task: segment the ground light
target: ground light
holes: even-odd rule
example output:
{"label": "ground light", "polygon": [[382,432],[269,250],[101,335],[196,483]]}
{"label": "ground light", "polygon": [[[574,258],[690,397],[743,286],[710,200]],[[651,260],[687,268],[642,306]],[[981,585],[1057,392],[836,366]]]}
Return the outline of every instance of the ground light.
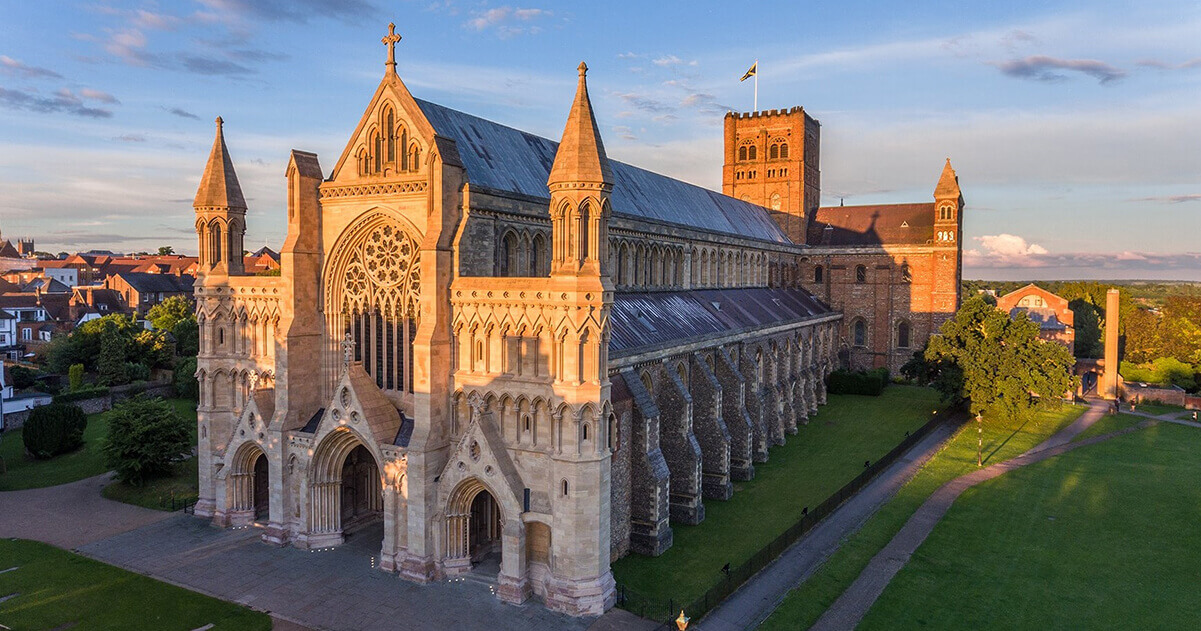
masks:
{"label": "ground light", "polygon": [[684,612],[682,609],[679,616],[675,621],[675,623],[679,631],[686,631],[690,620],[690,618],[686,617]]}

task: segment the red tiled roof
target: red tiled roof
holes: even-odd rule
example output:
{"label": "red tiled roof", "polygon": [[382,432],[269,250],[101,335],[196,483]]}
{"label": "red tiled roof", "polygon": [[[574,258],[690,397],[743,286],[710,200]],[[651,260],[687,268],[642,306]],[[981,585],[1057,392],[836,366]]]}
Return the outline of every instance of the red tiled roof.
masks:
{"label": "red tiled roof", "polygon": [[935,207],[933,202],[922,203],[824,207],[818,209],[808,229],[807,242],[812,245],[857,246],[886,245],[923,245],[932,242],[934,234]]}

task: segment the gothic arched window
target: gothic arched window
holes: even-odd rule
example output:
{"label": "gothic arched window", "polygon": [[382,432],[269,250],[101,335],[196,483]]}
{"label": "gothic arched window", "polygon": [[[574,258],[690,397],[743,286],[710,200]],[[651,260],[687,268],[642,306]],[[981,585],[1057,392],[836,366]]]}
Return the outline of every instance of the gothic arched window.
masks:
{"label": "gothic arched window", "polygon": [[780,144],[780,153],[779,157],[782,159],[787,159],[789,156],[789,148],[787,143]]}
{"label": "gothic arched window", "polygon": [[498,265],[498,276],[519,276],[517,236],[511,231],[506,233],[502,239]]}
{"label": "gothic arched window", "polygon": [[757,147],[753,145],[748,147],[747,156],[748,154],[748,160],[757,160]]}
{"label": "gothic arched window", "polygon": [[543,276],[547,274],[549,270],[544,269],[546,260],[545,247],[545,239],[541,233],[534,235],[532,242],[529,261],[530,273],[533,276]]}
{"label": "gothic arched window", "polygon": [[853,324],[853,346],[860,347],[866,346],[866,339],[867,331],[865,322],[861,319],[857,319]]}
{"label": "gothic arched window", "polygon": [[771,144],[769,151],[769,159],[779,159],[779,144]]}
{"label": "gothic arched window", "polygon": [[824,282],[824,268],[820,265],[816,265],[813,270],[813,282],[816,284],[820,284]]}
{"label": "gothic arched window", "polygon": [[861,284],[867,282],[867,268],[863,265],[858,265],[855,270],[855,282]]}
{"label": "gothic arched window", "polygon": [[747,146],[739,147],[738,154],[738,160],[743,161],[747,160]]}
{"label": "gothic arched window", "polygon": [[897,347],[906,349],[910,347],[910,342],[911,332],[909,322],[901,321],[897,326]]}
{"label": "gothic arched window", "polygon": [[384,132],[387,136],[386,147],[386,160],[389,165],[394,164],[396,160],[396,145],[397,141],[395,129],[395,118],[394,113],[389,107],[384,118]]}

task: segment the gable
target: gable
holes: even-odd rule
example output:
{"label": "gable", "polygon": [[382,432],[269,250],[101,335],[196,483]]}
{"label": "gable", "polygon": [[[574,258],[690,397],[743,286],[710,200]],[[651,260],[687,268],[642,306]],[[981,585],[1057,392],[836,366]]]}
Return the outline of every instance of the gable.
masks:
{"label": "gable", "polygon": [[344,183],[403,177],[410,177],[422,169],[433,141],[433,130],[400,79],[391,73],[383,78],[332,172],[329,181]]}

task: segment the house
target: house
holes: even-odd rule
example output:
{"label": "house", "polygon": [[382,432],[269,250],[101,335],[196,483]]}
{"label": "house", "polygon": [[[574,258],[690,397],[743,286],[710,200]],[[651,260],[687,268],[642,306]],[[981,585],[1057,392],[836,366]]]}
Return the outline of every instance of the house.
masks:
{"label": "house", "polygon": [[1064,345],[1074,354],[1074,313],[1070,308],[1067,300],[1034,284],[1029,284],[1024,287],[998,298],[997,305],[998,309],[1013,316],[1020,312],[1025,312],[1029,318],[1040,325],[1040,337],[1045,340],[1058,342]]}
{"label": "house", "polygon": [[143,317],[154,306],[172,296],[180,296],[191,299],[193,291],[194,277],[142,272],[121,272],[105,278],[104,287],[114,291],[123,298],[125,308]]}

